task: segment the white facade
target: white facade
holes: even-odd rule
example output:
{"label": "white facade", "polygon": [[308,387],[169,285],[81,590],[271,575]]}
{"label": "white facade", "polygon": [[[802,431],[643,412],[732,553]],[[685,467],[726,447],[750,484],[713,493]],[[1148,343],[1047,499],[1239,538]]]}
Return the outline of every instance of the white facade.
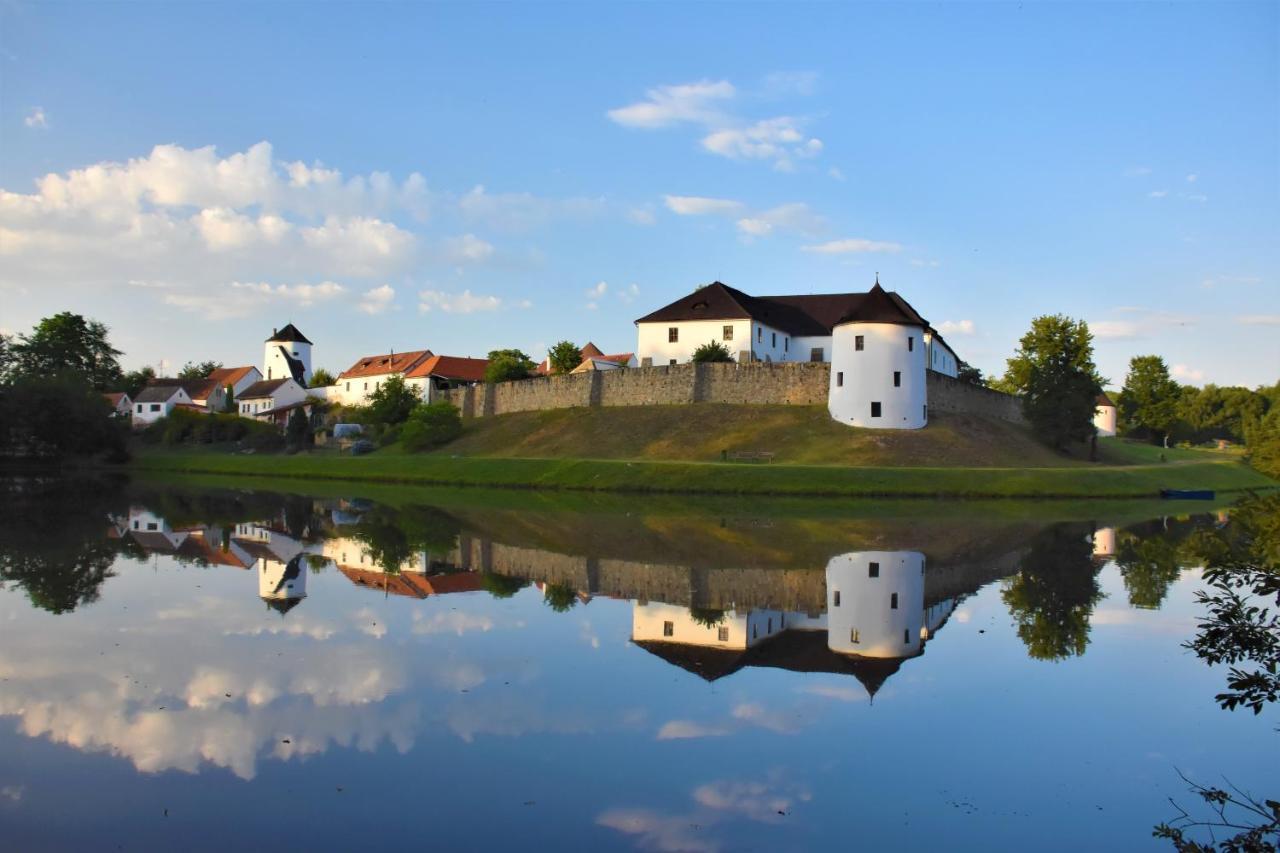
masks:
{"label": "white facade", "polygon": [[953,351],[934,333],[927,330],[924,334],[928,354],[927,361],[928,368],[934,371],[954,378],[958,377],[959,360]]}
{"label": "white facade", "polygon": [[849,426],[892,429],[919,429],[927,424],[926,354],[922,327],[885,323],[845,323],[834,329],[830,388],[828,406],[832,418]]}
{"label": "white facade", "polygon": [[924,610],[925,556],[916,551],[865,551],[837,555],[830,560],[826,569],[828,647],[837,652],[875,658],[904,658],[921,654],[928,630]]}
{"label": "white facade", "polygon": [[311,344],[300,341],[282,341],[270,340],[264,345],[263,378],[268,380],[292,377],[293,373],[286,354],[301,362],[303,369],[303,384],[309,384],[312,376],[311,355]]}
{"label": "white facade", "polygon": [[172,393],[164,401],[134,402],[132,418],[134,427],[145,426],[170,414],[175,406],[182,404],[187,405],[195,405],[183,387],[176,386],[164,386],[172,389]]}
{"label": "white facade", "polygon": [[1116,530],[1112,526],[1096,529],[1092,536],[1092,556],[1100,558],[1110,558],[1115,556],[1116,550]]}
{"label": "white facade", "polygon": [[1099,405],[1095,410],[1095,414],[1093,420],[1098,436],[1103,437],[1115,436],[1117,432],[1117,411],[1115,406],[1109,405]]}
{"label": "white facade", "polygon": [[743,651],[780,633],[789,628],[788,614],[777,610],[726,611],[719,623],[709,625],[695,620],[690,610],[684,606],[657,602],[637,603],[633,605],[632,640],[664,642]]}
{"label": "white facade", "polygon": [[287,561],[264,558],[258,559],[259,597],[269,602],[295,601],[306,597],[306,580],[309,572],[302,556],[298,555]]}
{"label": "white facade", "polygon": [[268,395],[246,397],[238,401],[238,409],[241,416],[250,417],[266,413],[276,408],[304,401],[308,397],[307,390],[290,378],[284,382]]}
{"label": "white facade", "polygon": [[829,338],[794,338],[788,333],[749,319],[657,322],[637,323],[637,350],[635,355],[640,365],[648,358],[653,366],[688,363],[697,348],[709,342],[716,342],[727,348],[735,361],[743,360],[742,353],[749,353],[746,359],[766,362],[809,361],[811,346],[823,346],[825,355],[829,350]]}

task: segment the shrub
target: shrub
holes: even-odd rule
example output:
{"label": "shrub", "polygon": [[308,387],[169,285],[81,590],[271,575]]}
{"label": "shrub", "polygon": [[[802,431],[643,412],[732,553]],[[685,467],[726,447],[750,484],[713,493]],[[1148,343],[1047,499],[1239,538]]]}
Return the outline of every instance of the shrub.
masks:
{"label": "shrub", "polygon": [[400,438],[406,450],[417,452],[442,445],[457,438],[462,433],[462,424],[459,409],[445,401],[429,404],[423,404],[416,407],[401,431]]}
{"label": "shrub", "polygon": [[509,349],[507,350],[495,350],[488,353],[488,363],[485,373],[485,381],[491,383],[519,380],[527,378],[533,374],[537,366],[526,354],[519,350]]}
{"label": "shrub", "polygon": [[696,348],[692,355],[691,360],[696,363],[725,363],[733,361],[730,351],[722,344],[715,341],[711,341]]}
{"label": "shrub", "polygon": [[401,375],[393,375],[381,383],[369,396],[368,415],[373,422],[389,424],[398,424],[404,422],[419,401],[419,397],[415,389],[407,385]]}

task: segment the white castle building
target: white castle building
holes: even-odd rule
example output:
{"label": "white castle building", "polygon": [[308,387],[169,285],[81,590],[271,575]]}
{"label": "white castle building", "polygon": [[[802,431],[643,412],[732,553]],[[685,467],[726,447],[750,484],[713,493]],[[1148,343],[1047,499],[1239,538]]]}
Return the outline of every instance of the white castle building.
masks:
{"label": "white castle building", "polygon": [[850,426],[918,430],[928,423],[926,371],[957,377],[961,361],[933,327],[898,294],[883,290],[877,279],[871,291],[861,293],[754,297],[716,281],[636,321],[638,339],[636,355],[642,365],[673,365],[690,361],[696,349],[712,341],[726,347],[737,362],[827,362],[832,364],[828,407],[833,419]]}

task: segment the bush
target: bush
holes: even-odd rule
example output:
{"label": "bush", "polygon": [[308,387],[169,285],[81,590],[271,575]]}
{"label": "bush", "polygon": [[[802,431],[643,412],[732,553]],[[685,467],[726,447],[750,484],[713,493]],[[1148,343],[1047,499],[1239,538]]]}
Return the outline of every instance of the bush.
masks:
{"label": "bush", "polygon": [[445,401],[429,404],[422,404],[416,407],[401,431],[400,438],[406,450],[415,452],[425,450],[445,444],[457,438],[462,433],[462,424],[459,409]]}
{"label": "bush", "polygon": [[170,414],[154,422],[142,432],[141,437],[144,442],[170,445],[239,442],[256,450],[279,449],[285,442],[274,424],[262,422],[232,414],[199,412],[186,409],[174,409]]}
{"label": "bush", "polygon": [[695,363],[727,363],[733,360],[730,352],[727,347],[717,341],[711,341],[696,348],[692,355],[691,360]]}
{"label": "bush", "polygon": [[496,350],[488,352],[488,363],[485,373],[485,382],[494,383],[519,380],[527,378],[534,374],[537,365],[522,351],[513,349],[506,350]]}
{"label": "bush", "polygon": [[369,395],[368,416],[374,423],[397,424],[404,422],[419,400],[418,392],[406,383],[401,375],[393,375],[384,381]]}

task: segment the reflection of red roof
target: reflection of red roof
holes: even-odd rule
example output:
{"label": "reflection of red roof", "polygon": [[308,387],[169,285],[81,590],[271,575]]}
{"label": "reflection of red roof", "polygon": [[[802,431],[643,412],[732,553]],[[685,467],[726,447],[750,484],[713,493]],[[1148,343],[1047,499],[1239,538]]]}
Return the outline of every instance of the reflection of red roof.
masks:
{"label": "reflection of red roof", "polygon": [[406,378],[417,378],[431,376],[436,376],[447,379],[475,382],[483,382],[489,360],[439,355],[433,355],[415,367],[406,374]]}
{"label": "reflection of red roof", "polygon": [[253,564],[246,564],[236,557],[235,553],[229,549],[225,550],[206,539],[205,532],[190,536],[184,543],[180,551],[184,556],[198,557],[209,564],[230,566],[235,568],[248,569]]}
{"label": "reflection of red roof", "polygon": [[479,574],[472,572],[462,572],[429,576],[415,572],[389,573],[360,569],[339,565],[339,570],[355,584],[389,594],[423,599],[433,595],[482,590]]}
{"label": "reflection of red roof", "polygon": [[433,354],[428,350],[422,350],[363,357],[337,377],[343,379],[407,372]]}

